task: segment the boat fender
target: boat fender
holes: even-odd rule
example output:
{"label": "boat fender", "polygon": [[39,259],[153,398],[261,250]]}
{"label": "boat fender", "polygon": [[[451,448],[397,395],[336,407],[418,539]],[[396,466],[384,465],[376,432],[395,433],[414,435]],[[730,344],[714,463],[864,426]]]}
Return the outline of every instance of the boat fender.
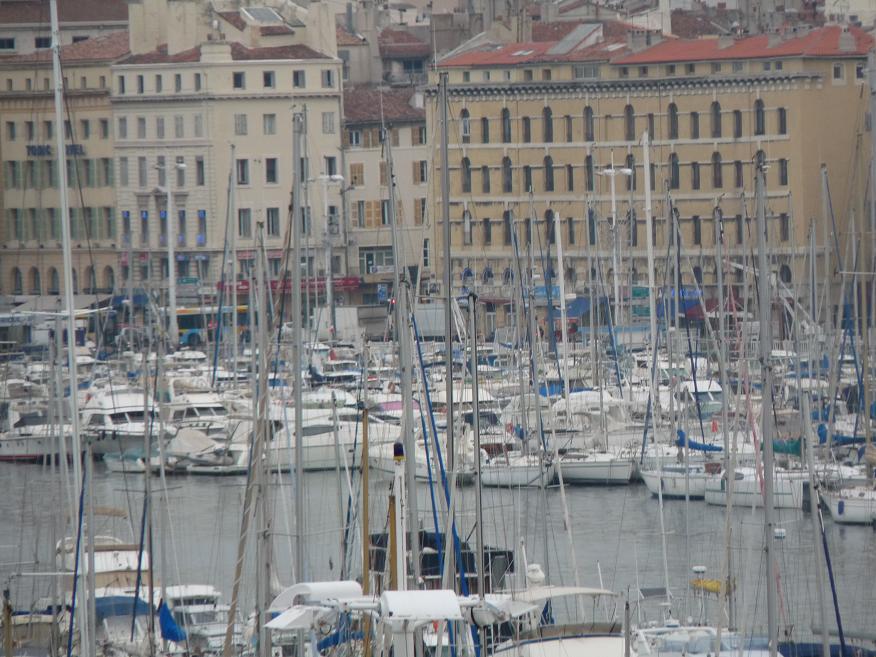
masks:
{"label": "boat fender", "polygon": [[845,505],[844,500],[840,500],[839,499],[837,508],[838,510],[838,515],[843,515],[844,513],[844,509]]}

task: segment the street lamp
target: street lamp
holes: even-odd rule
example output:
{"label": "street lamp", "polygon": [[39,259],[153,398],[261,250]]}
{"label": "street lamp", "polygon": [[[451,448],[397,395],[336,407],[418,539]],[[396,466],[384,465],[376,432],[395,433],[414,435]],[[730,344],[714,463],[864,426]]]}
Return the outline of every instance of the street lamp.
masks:
{"label": "street lamp", "polygon": [[610,180],[611,202],[611,217],[612,215],[611,227],[613,238],[613,247],[612,254],[614,277],[613,275],[615,310],[614,317],[614,322],[616,326],[622,323],[620,315],[620,295],[618,262],[619,256],[618,252],[619,246],[617,223],[616,184],[615,180],[618,175],[624,175],[629,176],[633,175],[633,170],[629,168],[615,168],[612,154],[610,168],[605,168],[598,172],[599,175],[608,176]]}
{"label": "street lamp", "polygon": [[[176,231],[176,220],[174,216],[172,186],[172,178],[167,174],[164,188],[159,187],[158,190],[166,194],[167,230],[168,283],[168,330],[171,346],[175,349],[179,343],[179,333],[177,317],[176,288],[175,247],[177,238]],[[175,162],[173,169],[179,171],[186,170],[185,162]],[[155,166],[159,170],[164,171],[166,166]]]}
{"label": "street lamp", "polygon": [[323,189],[323,205],[325,225],[324,234],[325,260],[325,277],[326,303],[328,315],[328,330],[330,339],[334,337],[335,327],[335,314],[333,288],[332,263],[332,246],[329,228],[328,195],[328,184],[333,183],[343,185],[344,177],[337,174],[327,175],[323,174],[308,182],[321,182]]}

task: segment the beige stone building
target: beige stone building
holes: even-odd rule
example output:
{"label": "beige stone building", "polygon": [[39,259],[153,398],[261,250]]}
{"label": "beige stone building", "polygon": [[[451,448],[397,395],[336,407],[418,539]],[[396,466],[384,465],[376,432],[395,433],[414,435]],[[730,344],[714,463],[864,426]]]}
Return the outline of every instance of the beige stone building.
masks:
{"label": "beige stone building", "polygon": [[[309,275],[324,278],[324,248],[330,244],[334,273],[344,275],[344,250],[340,235],[343,185],[328,178],[341,176],[341,61],[334,56],[334,18],[317,4],[291,15],[264,7],[211,12],[195,1],[144,0],[131,15],[133,55],[113,66],[112,99],[120,235],[125,248],[118,256],[123,280],[128,280],[128,259],[134,263],[130,271],[136,287],[164,287],[168,272],[167,236],[175,232],[176,275],[209,296],[222,277],[225,246],[235,244],[238,280],[245,282],[253,265],[257,224],[263,224],[271,274],[278,278],[283,270],[293,174],[303,177],[305,210],[301,219],[308,250]],[[305,113],[307,129],[302,163],[292,162],[292,119],[294,111]],[[149,33],[156,24],[146,16],[163,15],[162,33]],[[173,192],[173,213],[167,214],[168,188]],[[325,43],[324,31],[328,30],[332,41]]]}
{"label": "beige stone building", "polygon": [[399,244],[406,266],[414,272],[414,279],[428,280],[433,273],[432,220],[428,213],[431,148],[427,133],[422,97],[411,89],[366,87],[350,87],[344,93],[344,144],[348,186],[347,197],[350,216],[348,240],[350,256],[350,271],[362,278],[362,288],[347,301],[365,305],[377,304],[379,300],[378,287],[390,288],[396,263],[393,255],[389,198],[390,184],[386,147],[381,136],[383,126],[387,130],[393,159]]}
{"label": "beige stone building", "polygon": [[[56,159],[55,131],[59,129],[55,122],[52,86],[52,66],[49,51],[41,51],[0,59],[0,115],[2,122],[0,153],[3,168],[2,205],[2,236],[0,240],[0,286],[6,295],[59,294],[63,289],[61,245],[61,202]],[[65,124],[67,155],[74,292],[111,292],[118,282],[117,249],[121,242],[114,193],[116,180],[113,153],[112,109],[110,104],[111,64],[128,53],[128,32],[120,31],[61,47],[66,90]]]}
{"label": "beige stone building", "polygon": [[[833,209],[841,231],[851,210],[862,212],[870,138],[866,117],[870,100],[863,67],[873,39],[860,29],[835,26],[779,36],[662,41],[649,34],[605,39],[584,25],[559,41],[480,46],[444,59],[439,68],[449,75],[452,266],[454,287],[477,285],[500,312],[511,293],[510,279],[516,270],[511,235],[516,230],[521,253],[531,246],[540,272],[543,255],[556,256],[555,236],[563,236],[567,282],[584,295],[592,278],[601,278],[610,297],[615,237],[624,296],[632,285],[645,283],[644,184],[652,186],[658,282],[662,280],[668,234],[668,198],[679,212],[683,255],[690,258],[692,274],[707,288],[716,284],[714,207],[723,210],[725,242],[733,263],[740,264],[757,233],[744,220],[754,216],[753,196],[756,161],[766,164],[769,247],[778,279],[805,295],[804,260],[808,254],[810,222],[814,222],[818,249],[835,244],[832,224],[824,217],[820,170],[825,165],[831,182]],[[613,162],[616,172],[617,230],[612,232],[610,178],[605,171]],[[651,133],[651,171],[645,172],[641,135]],[[432,95],[427,105],[429,132],[437,130],[437,100]],[[436,222],[436,253],[441,254],[442,227]],[[436,148],[433,169],[442,165]],[[737,281],[738,268],[726,275]],[[844,246],[844,233],[835,241]]]}

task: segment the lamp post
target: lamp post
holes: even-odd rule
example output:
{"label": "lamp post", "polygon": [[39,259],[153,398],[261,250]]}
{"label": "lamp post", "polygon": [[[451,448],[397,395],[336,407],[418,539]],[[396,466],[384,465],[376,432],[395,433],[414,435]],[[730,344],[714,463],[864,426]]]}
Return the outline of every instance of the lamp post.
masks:
{"label": "lamp post", "polygon": [[343,185],[344,181],[343,176],[337,174],[329,175],[319,175],[311,181],[321,181],[323,193],[323,208],[325,224],[324,232],[325,276],[325,282],[328,330],[330,340],[335,337],[335,316],[332,269],[332,247],[329,223],[328,184],[333,183]]}
{"label": "lamp post", "polygon": [[[166,171],[165,187],[162,191],[166,194],[167,230],[168,285],[168,331],[172,348],[177,348],[179,344],[179,333],[177,317],[176,288],[175,247],[177,238],[173,204],[172,181],[170,173]],[[172,171],[181,171],[186,169],[185,162],[175,162]],[[166,166],[160,167],[157,169],[166,170]]]}
{"label": "lamp post", "polygon": [[617,326],[622,323],[622,319],[620,315],[620,273],[618,269],[619,249],[616,192],[616,184],[615,180],[618,175],[632,176],[633,170],[629,168],[615,168],[612,154],[610,167],[600,170],[598,175],[608,176],[610,180],[611,208],[611,227],[613,239],[612,252],[613,271],[614,301],[615,307],[613,323]]}

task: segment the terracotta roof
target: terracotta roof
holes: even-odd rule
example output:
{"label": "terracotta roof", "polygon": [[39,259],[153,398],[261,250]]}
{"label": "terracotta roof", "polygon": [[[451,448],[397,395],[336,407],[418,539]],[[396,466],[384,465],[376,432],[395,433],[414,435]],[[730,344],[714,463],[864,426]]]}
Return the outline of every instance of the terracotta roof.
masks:
{"label": "terracotta roof", "polygon": [[555,42],[561,40],[575,29],[586,21],[555,21],[553,22],[534,22],[532,25],[532,40],[536,42]]}
{"label": "terracotta roof", "polygon": [[[129,54],[129,35],[127,30],[118,30],[61,47],[61,59],[63,63],[108,62],[113,62]],[[0,57],[0,64],[11,62],[18,64],[46,62],[51,62],[51,49],[44,49],[21,55],[13,55]]]}
{"label": "terracotta roof", "polygon": [[[274,60],[327,59],[328,56],[318,52],[307,46],[299,44],[267,47],[249,48],[237,42],[231,42],[231,56],[233,61]],[[188,63],[200,61],[200,46],[171,55],[167,55],[167,44],[162,44],[155,50],[148,53],[133,55],[122,61],[121,64],[136,64]]]}
{"label": "terracotta roof", "polygon": [[425,110],[411,105],[415,90],[409,87],[389,89],[363,85],[346,87],[344,91],[344,121],[349,124],[368,123],[380,123],[382,118],[388,122],[416,122],[425,121]]}
{"label": "terracotta roof", "polygon": [[451,57],[440,62],[439,66],[446,67],[511,66],[547,62],[606,61],[629,53],[625,39],[608,39],[593,45],[570,50],[562,53],[550,53],[551,49],[557,45],[558,41],[506,44],[498,46],[491,45],[476,49]]}
{"label": "terracotta roof", "polygon": [[[90,23],[127,22],[128,18],[128,9],[126,0],[58,0],[59,23]],[[0,2],[0,25],[15,24],[44,23],[48,30],[49,20],[49,3],[44,0],[17,0],[10,2]]]}
{"label": "terracotta roof", "polygon": [[366,38],[358,36],[350,32],[343,26],[339,24],[336,27],[337,46],[351,46],[362,45],[366,43]]}
{"label": "terracotta roof", "polygon": [[728,34],[730,26],[718,24],[717,21],[702,13],[678,9],[674,9],[671,13],[671,31],[673,35],[682,38],[689,39],[707,35],[711,35]]}
{"label": "terracotta roof", "polygon": [[[715,38],[673,40],[665,41],[639,52],[620,59],[614,63],[632,65],[667,62],[790,57],[863,57],[873,47],[874,38],[859,27],[851,27],[846,34],[842,26],[828,26],[812,30],[804,34],[792,34],[783,38],[778,35],[760,35],[735,39],[728,45],[723,39]],[[771,46],[770,38],[775,41]]]}
{"label": "terracotta roof", "polygon": [[294,30],[290,26],[283,24],[285,25],[272,25],[260,27],[259,32],[261,36],[269,36],[290,35],[294,34]]}
{"label": "terracotta roof", "polygon": [[238,11],[221,11],[217,14],[237,29],[241,31],[246,30],[247,24]]}
{"label": "terracotta roof", "polygon": [[386,27],[379,33],[378,40],[380,53],[382,57],[405,58],[424,58],[430,56],[431,48],[428,43],[421,40],[412,34],[403,30]]}

